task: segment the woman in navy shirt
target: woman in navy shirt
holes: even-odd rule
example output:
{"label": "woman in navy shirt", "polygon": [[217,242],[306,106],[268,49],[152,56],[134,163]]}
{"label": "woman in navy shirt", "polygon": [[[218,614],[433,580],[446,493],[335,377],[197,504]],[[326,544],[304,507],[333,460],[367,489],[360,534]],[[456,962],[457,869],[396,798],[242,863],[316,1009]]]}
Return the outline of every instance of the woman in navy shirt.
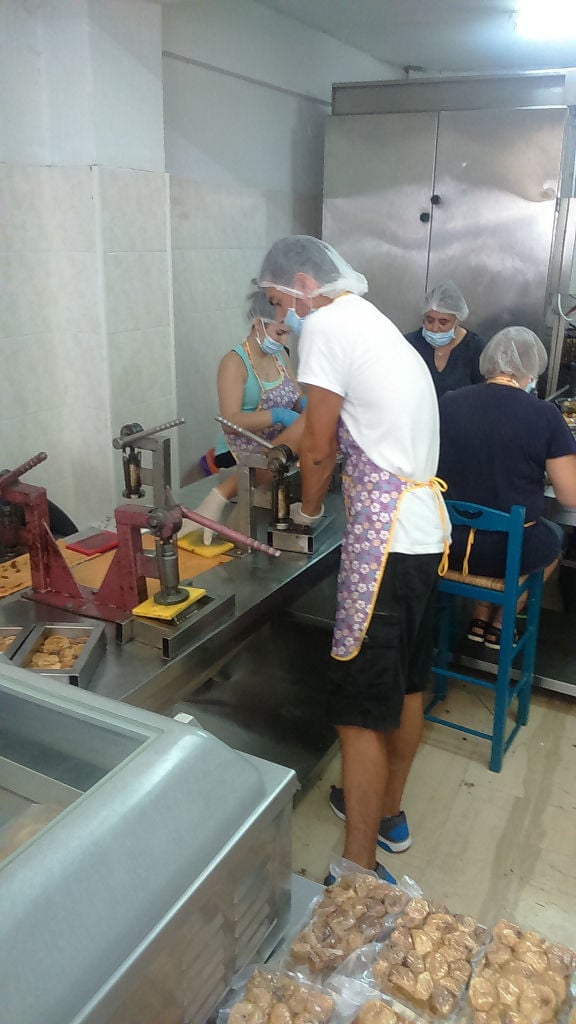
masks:
{"label": "woman in navy shirt", "polygon": [[[551,404],[539,401],[533,393],[538,375],[547,367],[546,349],[533,332],[524,327],[509,327],[497,333],[482,352],[479,366],[487,382],[446,394],[440,401],[440,452],[439,475],[448,485],[447,498],[476,503],[507,512],[513,504],[526,506],[526,528],[523,542],[521,574],[547,567],[549,576],[561,551],[562,535],[558,528],[543,518],[545,505],[544,484],[547,475],[560,504],[576,507],[576,444],[559,410]],[[469,558],[469,573],[503,578],[506,556],[506,535],[479,532],[474,539]],[[476,603],[468,636],[495,649],[499,647],[502,608]],[[449,560],[451,568],[461,571],[469,534],[468,528],[455,526]]]}
{"label": "woman in navy shirt", "polygon": [[479,367],[479,358],[485,343],[478,335],[462,326],[469,312],[465,299],[456,285],[451,281],[446,281],[426,293],[422,328],[406,335],[407,339],[423,358],[431,374],[438,398],[448,391],[481,382],[482,378]]}

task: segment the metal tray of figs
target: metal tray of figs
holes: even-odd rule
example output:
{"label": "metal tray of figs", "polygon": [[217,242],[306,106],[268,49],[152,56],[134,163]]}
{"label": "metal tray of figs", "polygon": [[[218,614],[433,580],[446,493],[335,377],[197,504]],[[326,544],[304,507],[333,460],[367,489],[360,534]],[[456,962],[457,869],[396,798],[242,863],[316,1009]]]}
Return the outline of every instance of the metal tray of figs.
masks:
{"label": "metal tray of figs", "polygon": [[5,627],[0,627],[0,653],[4,654],[7,658],[12,658],[30,632],[30,627],[14,626],[7,626]]}
{"label": "metal tray of figs", "polygon": [[[106,642],[105,627],[103,623],[77,625],[66,623],[64,624],[41,624],[35,627],[26,640],[19,648],[12,660],[14,664],[40,674],[50,676],[79,687],[85,687],[92,677],[106,650]],[[38,667],[31,664],[33,656],[41,651],[42,646],[48,639],[57,637],[69,640],[76,647],[79,641],[85,641],[78,650],[71,666],[63,668],[49,667]]]}

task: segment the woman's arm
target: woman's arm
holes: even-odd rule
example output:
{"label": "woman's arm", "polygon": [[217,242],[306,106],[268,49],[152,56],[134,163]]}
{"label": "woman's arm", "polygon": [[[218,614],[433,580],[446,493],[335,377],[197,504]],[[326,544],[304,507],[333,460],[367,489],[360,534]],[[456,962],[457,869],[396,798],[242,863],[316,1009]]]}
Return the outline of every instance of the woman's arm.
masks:
{"label": "woman's arm", "polygon": [[272,425],[271,410],[258,410],[251,412],[242,412],[242,405],[245,385],[247,380],[247,371],[241,358],[235,352],[229,352],[223,358],[220,363],[217,376],[217,384],[220,412],[221,416],[240,426],[256,432],[268,428]]}
{"label": "woman's arm", "polygon": [[570,508],[576,508],[576,455],[568,455],[546,460],[546,472],[551,483],[556,497],[560,504]]}

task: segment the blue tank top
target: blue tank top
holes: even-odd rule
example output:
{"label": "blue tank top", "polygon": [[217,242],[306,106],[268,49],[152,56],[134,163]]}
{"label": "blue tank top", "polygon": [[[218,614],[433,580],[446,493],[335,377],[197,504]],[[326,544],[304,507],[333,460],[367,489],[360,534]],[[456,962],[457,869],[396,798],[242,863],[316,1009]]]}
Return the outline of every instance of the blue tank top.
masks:
{"label": "blue tank top", "polygon": [[[245,345],[238,345],[231,350],[241,358],[247,372],[247,379],[245,383],[241,408],[241,412],[253,412],[257,410],[262,396],[262,390],[266,391],[277,386],[283,380],[281,375],[273,381],[260,381],[256,374],[245,349]],[[219,455],[229,450],[227,442],[223,433],[220,428],[215,445],[215,454]],[[283,353],[277,357],[285,368],[286,366],[286,358]]]}

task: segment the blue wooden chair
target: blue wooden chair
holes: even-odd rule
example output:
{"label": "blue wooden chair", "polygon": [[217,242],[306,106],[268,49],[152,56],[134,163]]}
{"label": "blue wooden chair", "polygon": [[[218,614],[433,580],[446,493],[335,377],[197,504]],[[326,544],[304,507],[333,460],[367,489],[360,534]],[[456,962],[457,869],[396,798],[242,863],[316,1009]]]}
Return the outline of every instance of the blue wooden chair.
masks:
{"label": "blue wooden chair", "polygon": [[[471,503],[449,500],[446,503],[452,524],[467,526],[476,530],[508,533],[506,566],[504,579],[470,575],[450,570],[439,580],[439,613],[438,646],[432,671],[434,675],[433,695],[425,710],[425,719],[491,741],[490,771],[500,772],[504,754],[521,726],[526,725],[529,713],[539,621],[543,575],[542,569],[521,578],[519,574],[524,529],[525,507],[513,506],[508,514]],[[501,641],[495,682],[453,670],[453,626],[455,600],[457,596],[503,606]],[[492,733],[485,733],[440,718],[431,714],[433,707],[446,698],[448,682],[452,679],[494,690],[494,716]],[[518,642],[514,644],[517,601],[524,592],[528,594],[526,613],[526,630]],[[515,698],[517,702],[516,722],[506,736],[508,711]],[[518,660],[519,669],[513,678],[513,663]]]}

